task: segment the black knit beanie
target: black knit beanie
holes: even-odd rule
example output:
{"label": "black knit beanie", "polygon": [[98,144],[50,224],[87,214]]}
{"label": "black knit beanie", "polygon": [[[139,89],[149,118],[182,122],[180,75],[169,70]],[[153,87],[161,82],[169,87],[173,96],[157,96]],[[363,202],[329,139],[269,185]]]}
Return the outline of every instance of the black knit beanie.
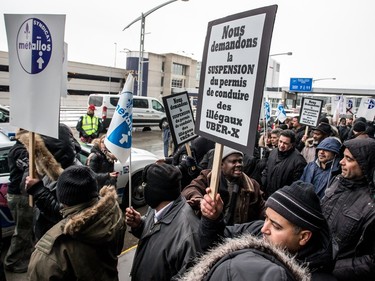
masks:
{"label": "black knit beanie", "polygon": [[269,197],[266,203],[266,206],[272,209],[296,226],[312,231],[319,231],[325,220],[321,210],[320,201],[315,192],[312,184],[299,181],[295,181],[291,186],[285,186],[274,193]]}
{"label": "black knit beanie", "polygon": [[166,201],[174,201],[179,197],[180,193],[181,185],[181,180],[182,176],[179,169],[173,165],[163,163],[161,164],[151,164],[145,167],[143,174],[143,180],[146,184],[144,192],[145,200],[148,205],[152,208],[156,208],[161,202]]}
{"label": "black knit beanie", "polygon": [[59,202],[68,206],[71,206],[83,203],[88,202],[92,199],[98,197],[98,188],[97,183],[94,172],[90,168],[86,166],[79,166],[75,165],[67,168],[63,172],[59,177],[57,183],[56,192],[57,198]]}

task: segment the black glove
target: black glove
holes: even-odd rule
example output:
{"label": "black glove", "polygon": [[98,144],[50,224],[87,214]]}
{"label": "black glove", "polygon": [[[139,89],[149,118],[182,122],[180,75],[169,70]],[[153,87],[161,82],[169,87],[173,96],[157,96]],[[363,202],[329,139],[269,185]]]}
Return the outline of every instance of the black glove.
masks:
{"label": "black glove", "polygon": [[195,158],[194,158],[190,156],[186,156],[184,155],[179,165],[180,170],[188,171],[189,167],[190,169],[197,166],[197,162],[196,162]]}
{"label": "black glove", "polygon": [[18,169],[23,171],[27,169],[29,166],[29,159],[25,157],[26,158],[21,159],[17,159],[16,162],[17,167]]}

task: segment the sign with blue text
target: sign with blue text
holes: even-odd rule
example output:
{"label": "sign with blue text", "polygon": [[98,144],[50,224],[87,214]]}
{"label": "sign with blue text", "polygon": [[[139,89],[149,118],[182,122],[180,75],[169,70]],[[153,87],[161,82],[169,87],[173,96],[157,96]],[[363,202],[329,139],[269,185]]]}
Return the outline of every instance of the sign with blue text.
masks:
{"label": "sign with blue text", "polygon": [[204,49],[201,71],[195,131],[197,135],[203,136],[216,142],[239,150],[252,155],[255,142],[255,133],[258,126],[263,97],[264,86],[272,34],[277,9],[277,5],[273,5],[232,15],[209,22]]}
{"label": "sign with blue text", "polygon": [[290,81],[290,89],[288,89],[292,92],[311,92],[312,90],[312,78],[291,78]]}
{"label": "sign with blue text", "polygon": [[63,84],[62,79],[66,79],[66,73],[63,73],[64,65],[64,47],[65,15],[42,15],[4,14],[8,42],[9,56],[10,92],[11,125],[37,133],[53,137],[58,138],[58,128],[60,112],[60,102],[61,92]]}

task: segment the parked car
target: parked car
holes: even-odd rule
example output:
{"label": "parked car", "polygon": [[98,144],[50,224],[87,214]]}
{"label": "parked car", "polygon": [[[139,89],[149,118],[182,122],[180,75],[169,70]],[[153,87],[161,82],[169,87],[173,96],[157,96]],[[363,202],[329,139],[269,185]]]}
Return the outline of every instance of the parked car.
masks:
{"label": "parked car", "polygon": [[[123,166],[120,162],[116,161],[115,166],[115,171],[119,172],[117,183],[118,200],[122,208],[128,205],[129,181],[129,174],[131,169],[132,203],[133,206],[138,207],[145,205],[144,194],[144,190],[142,184],[142,174],[144,167],[155,162],[158,158],[152,153],[142,149],[132,148],[131,157],[131,167],[129,160]],[[6,197],[9,181],[9,177],[8,154],[10,149],[14,144],[15,128],[4,123],[0,129],[0,224],[4,237],[12,235],[14,228],[14,221],[8,207]],[[78,156],[81,162],[85,164],[92,147],[92,145],[81,143],[81,151]]]}
{"label": "parked car", "polygon": [[[133,96],[133,127],[144,127],[159,126],[160,130],[162,128],[162,124],[167,120],[165,110],[163,105],[156,98],[150,97],[137,96]],[[113,116],[116,107],[120,97],[120,95],[106,94],[90,94],[88,98],[88,105],[93,104],[96,108],[95,112],[95,116],[102,118],[105,130],[108,128]]]}

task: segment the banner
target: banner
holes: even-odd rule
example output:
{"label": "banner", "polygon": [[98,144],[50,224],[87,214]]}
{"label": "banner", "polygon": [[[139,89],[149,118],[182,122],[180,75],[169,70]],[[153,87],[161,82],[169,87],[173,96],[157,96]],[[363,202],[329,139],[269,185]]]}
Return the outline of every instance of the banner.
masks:
{"label": "banner", "polygon": [[11,125],[37,133],[53,137],[58,138],[58,130],[60,106],[60,99],[62,87],[64,48],[65,15],[34,15],[4,14],[8,42],[9,56],[10,94]]}
{"label": "banner", "polygon": [[286,119],[287,118],[285,110],[282,104],[280,102],[277,107],[276,114],[277,119],[281,122],[284,122]]}
{"label": "banner", "polygon": [[121,94],[113,116],[110,124],[108,130],[106,138],[104,142],[109,151],[111,151],[122,164],[124,165],[129,157],[131,152],[132,138],[132,120],[133,98],[133,93],[134,77],[130,74],[129,74]]}

